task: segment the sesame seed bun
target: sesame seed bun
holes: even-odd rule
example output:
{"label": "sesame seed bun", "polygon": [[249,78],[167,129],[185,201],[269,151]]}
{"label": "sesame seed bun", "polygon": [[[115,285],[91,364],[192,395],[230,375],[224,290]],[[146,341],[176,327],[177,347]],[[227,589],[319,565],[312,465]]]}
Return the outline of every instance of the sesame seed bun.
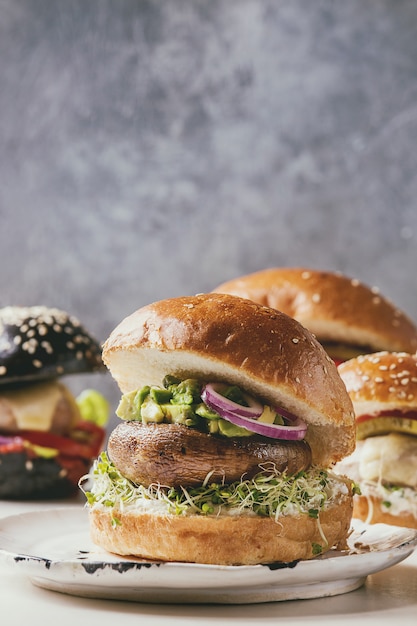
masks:
{"label": "sesame seed bun", "polygon": [[328,342],[352,345],[359,348],[358,353],[364,353],[382,350],[414,352],[417,350],[417,327],[405,314],[379,292],[377,288],[368,286],[356,279],[351,278],[340,273],[302,268],[270,268],[231,280],[216,287],[213,291],[243,297],[279,310],[296,319],[314,333],[323,345]]}
{"label": "sesame seed bun", "polygon": [[9,386],[15,383],[19,384],[47,379],[68,374],[105,370],[101,357],[101,347],[82,325],[76,317],[56,308],[41,306],[22,307],[18,306],[8,306],[0,309],[0,386]]}
{"label": "sesame seed bun", "polygon": [[165,375],[170,374],[182,378],[192,377],[207,381],[222,381],[235,384],[272,406],[280,406],[297,415],[308,423],[307,439],[312,449],[314,463],[327,466],[349,454],[354,448],[354,417],[351,403],[333,362],[312,334],[295,320],[280,312],[244,299],[224,294],[213,293],[164,300],[145,306],[123,320],[114,330],[103,346],[103,360],[124,394],[147,385],[161,385]]}
{"label": "sesame seed bun", "polygon": [[400,352],[381,351],[351,359],[339,365],[338,371],[346,386],[354,407],[356,419],[362,416],[376,413],[380,411],[411,410],[417,410],[417,355]]}

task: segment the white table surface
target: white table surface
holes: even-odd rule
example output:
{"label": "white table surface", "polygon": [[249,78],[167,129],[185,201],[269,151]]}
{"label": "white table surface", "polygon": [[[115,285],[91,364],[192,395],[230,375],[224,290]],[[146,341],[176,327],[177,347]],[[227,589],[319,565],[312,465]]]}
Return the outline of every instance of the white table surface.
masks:
{"label": "white table surface", "polygon": [[[275,624],[295,626],[309,624],[354,624],[402,626],[417,623],[417,551],[402,562],[386,570],[369,576],[361,588],[343,595],[319,599],[243,605],[164,605],[108,600],[98,600],[72,596],[34,586],[20,569],[0,560],[0,592],[1,624],[22,626],[26,623],[32,626],[43,625],[65,626],[86,623],[101,626],[120,624],[144,624],[151,626],[183,624],[220,626],[236,624],[250,625]],[[82,496],[69,501],[41,502],[18,502],[0,501],[0,518],[19,513],[45,509],[78,505],[83,506]]]}

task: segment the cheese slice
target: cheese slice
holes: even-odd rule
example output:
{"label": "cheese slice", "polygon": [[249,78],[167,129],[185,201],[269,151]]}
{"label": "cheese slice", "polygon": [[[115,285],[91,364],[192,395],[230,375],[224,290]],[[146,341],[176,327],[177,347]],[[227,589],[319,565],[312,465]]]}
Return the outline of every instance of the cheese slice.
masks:
{"label": "cheese slice", "polygon": [[1,392],[1,402],[5,403],[15,418],[17,428],[24,429],[46,431],[50,430],[56,407],[63,395],[67,396],[69,393],[65,386],[55,381],[48,381],[29,386],[23,389],[8,390]]}

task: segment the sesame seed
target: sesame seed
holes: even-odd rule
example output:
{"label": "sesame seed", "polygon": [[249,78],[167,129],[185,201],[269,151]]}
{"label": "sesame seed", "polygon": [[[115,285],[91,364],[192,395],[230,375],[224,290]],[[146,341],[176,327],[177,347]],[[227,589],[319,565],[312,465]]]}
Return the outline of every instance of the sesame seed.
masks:
{"label": "sesame seed", "polygon": [[301,278],[305,280],[309,279],[311,277],[311,273],[308,271],[303,271],[301,275]]}
{"label": "sesame seed", "polygon": [[32,361],[32,362],[34,366],[34,367],[38,368],[38,369],[42,367],[42,362],[36,359]]}
{"label": "sesame seed", "polygon": [[299,338],[292,338],[292,342],[295,344],[297,344],[299,342]]}
{"label": "sesame seed", "polygon": [[53,354],[53,349],[51,345],[48,341],[43,341],[42,340],[41,345],[48,354]]}
{"label": "sesame seed", "polygon": [[353,279],[351,280],[351,284],[354,288],[355,287],[359,286],[360,282],[358,279]]}
{"label": "sesame seed", "polygon": [[1,366],[0,367],[0,375],[5,375],[7,372],[7,368],[3,365]]}
{"label": "sesame seed", "polygon": [[22,349],[30,354],[33,354],[36,350],[36,348],[37,342],[34,342],[34,340],[30,340],[25,342],[22,344]]}
{"label": "sesame seed", "polygon": [[321,300],[321,295],[318,293],[316,293],[312,295],[312,301],[315,303],[319,303]]}

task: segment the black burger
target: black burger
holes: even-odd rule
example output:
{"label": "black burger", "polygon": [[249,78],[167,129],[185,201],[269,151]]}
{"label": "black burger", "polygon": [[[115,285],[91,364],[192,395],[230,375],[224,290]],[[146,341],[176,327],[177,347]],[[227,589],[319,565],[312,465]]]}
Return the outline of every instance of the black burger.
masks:
{"label": "black burger", "polygon": [[89,470],[92,460],[99,453],[104,441],[108,409],[106,399],[96,390],[85,390],[76,398],[62,380],[66,375],[105,370],[101,357],[101,347],[76,318],[59,309],[42,306],[8,306],[0,309],[0,497],[4,499],[24,499],[64,497],[76,491],[79,478]]}

